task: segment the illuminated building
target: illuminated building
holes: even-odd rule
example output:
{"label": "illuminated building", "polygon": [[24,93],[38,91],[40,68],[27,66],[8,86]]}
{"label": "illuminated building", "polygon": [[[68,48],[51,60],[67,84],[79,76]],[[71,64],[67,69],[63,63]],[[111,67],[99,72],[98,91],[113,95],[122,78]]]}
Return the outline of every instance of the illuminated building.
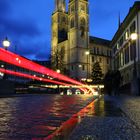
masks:
{"label": "illuminated building", "polygon": [[[69,76],[76,79],[80,80],[84,78],[90,78],[91,71],[93,63],[96,61],[99,61],[103,70],[104,75],[109,68],[111,52],[109,47],[109,41],[107,40],[97,38],[89,36],[89,11],[88,0],[69,0],[68,8],[68,12],[66,12],[66,7],[65,0],[56,0],[55,2],[56,6],[55,10],[52,15],[52,53],[51,51],[52,59],[52,65],[53,65],[55,61],[57,63],[53,66],[57,69],[61,70],[62,66],[67,71]],[[97,53],[95,55],[94,50],[97,49]],[[109,54],[107,55],[106,51],[109,51]],[[60,61],[63,61],[63,64],[60,64]],[[94,56],[96,60],[94,61],[93,60]],[[103,42],[108,42],[108,43],[104,44]],[[90,53],[85,53],[88,52]]]}
{"label": "illuminated building", "polygon": [[[113,38],[111,43],[111,47],[114,49],[112,50],[113,56],[113,66],[114,70],[115,70],[119,69],[123,78],[122,85],[125,85],[131,83],[134,76],[134,63],[136,60],[136,70],[135,74],[137,74],[137,78],[140,77],[140,2],[135,2],[133,6],[134,7],[131,7],[128,14],[120,25],[116,33]],[[131,38],[131,36],[134,32],[135,33],[139,36],[138,37],[137,39],[133,41]]]}

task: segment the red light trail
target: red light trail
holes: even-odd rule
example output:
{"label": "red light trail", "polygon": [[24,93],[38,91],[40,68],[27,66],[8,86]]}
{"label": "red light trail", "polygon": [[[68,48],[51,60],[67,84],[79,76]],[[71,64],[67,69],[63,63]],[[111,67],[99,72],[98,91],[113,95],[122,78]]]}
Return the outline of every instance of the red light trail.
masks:
{"label": "red light trail", "polygon": [[[10,64],[15,65],[19,67],[23,68],[36,72],[46,75],[48,75],[54,78],[64,81],[75,84],[75,85],[79,85],[83,86],[83,85],[85,86],[84,84],[77,81],[73,79],[63,75],[52,70],[40,65],[35,63],[20,56],[8,51],[4,49],[0,48],[0,60],[6,62]],[[86,85],[87,90],[88,89],[92,91],[92,89]]]}
{"label": "red light trail", "polygon": [[36,77],[38,76],[34,77],[34,76],[22,73],[9,70],[8,70],[1,68],[0,67],[0,72],[8,74],[17,76],[26,78],[31,79],[38,80],[39,81],[48,82],[56,84],[63,85],[72,86],[69,84],[65,83],[53,80],[47,79],[40,77]]}

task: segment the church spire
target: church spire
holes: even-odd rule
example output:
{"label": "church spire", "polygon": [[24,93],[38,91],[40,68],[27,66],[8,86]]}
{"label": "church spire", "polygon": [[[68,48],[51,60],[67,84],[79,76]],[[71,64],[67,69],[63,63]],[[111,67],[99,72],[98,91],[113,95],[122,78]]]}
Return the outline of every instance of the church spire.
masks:
{"label": "church spire", "polygon": [[56,9],[55,10],[59,12],[65,12],[66,11],[65,0],[55,0]]}
{"label": "church spire", "polygon": [[119,11],[118,20],[118,27],[120,27],[121,23],[120,17],[120,13]]}

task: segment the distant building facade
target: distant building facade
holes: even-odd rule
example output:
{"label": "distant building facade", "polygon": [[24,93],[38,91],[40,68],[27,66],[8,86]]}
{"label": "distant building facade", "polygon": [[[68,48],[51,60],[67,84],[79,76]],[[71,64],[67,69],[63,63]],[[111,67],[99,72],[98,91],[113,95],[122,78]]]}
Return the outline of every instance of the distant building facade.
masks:
{"label": "distant building facade", "polygon": [[[56,7],[54,12],[52,15],[52,53],[51,51],[52,59],[52,64],[56,69],[60,69],[63,67],[67,72],[68,70],[68,75],[73,78],[80,80],[84,78],[90,78],[90,77],[92,70],[92,66],[95,61],[99,61],[101,64],[102,69],[104,74],[108,71],[110,62],[111,54],[111,48],[109,48],[109,41],[107,40],[97,38],[89,36],[89,11],[88,0],[69,0],[68,8],[68,12],[66,12],[66,9],[65,0],[56,0]],[[62,65],[59,61],[63,61],[63,66]],[[61,55],[61,57],[55,57],[59,55]],[[90,52],[87,55],[86,52]]]}
{"label": "distant building facade", "polygon": [[[119,69],[123,78],[123,85],[127,84],[131,82],[133,78],[134,63],[134,59],[136,60],[136,64],[137,76],[138,77],[140,78],[140,2],[135,2],[132,8],[130,8],[130,10],[128,14],[124,20],[122,24],[120,24],[120,26],[118,30],[114,36],[112,40],[111,45],[113,57],[112,63],[113,65],[113,69],[115,70]],[[131,37],[132,33],[136,33],[138,36],[138,38],[134,41],[132,41]]]}

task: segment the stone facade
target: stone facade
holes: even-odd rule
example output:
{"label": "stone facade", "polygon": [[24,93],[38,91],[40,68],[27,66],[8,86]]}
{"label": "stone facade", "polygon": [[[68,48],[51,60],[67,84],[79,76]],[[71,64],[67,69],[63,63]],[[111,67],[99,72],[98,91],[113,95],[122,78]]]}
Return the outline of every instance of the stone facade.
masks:
{"label": "stone facade", "polygon": [[[111,43],[113,58],[112,65],[113,63],[113,68],[114,70],[119,69],[123,78],[122,86],[123,85],[133,82],[132,81],[132,80],[134,76],[133,72],[134,70],[134,60],[136,63],[136,71],[138,79],[140,76],[140,2],[135,2],[133,6],[134,7],[131,7],[128,14],[124,20],[121,24],[113,38]],[[139,36],[138,37],[137,39],[132,41],[131,36],[134,32],[135,33]]]}

